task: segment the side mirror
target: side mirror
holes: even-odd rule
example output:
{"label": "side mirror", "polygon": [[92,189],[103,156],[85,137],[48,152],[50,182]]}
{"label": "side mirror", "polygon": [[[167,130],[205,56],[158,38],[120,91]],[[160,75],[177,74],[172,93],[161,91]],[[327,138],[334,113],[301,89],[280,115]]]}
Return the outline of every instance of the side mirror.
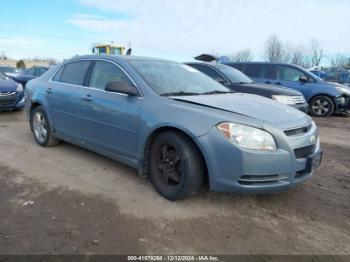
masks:
{"label": "side mirror", "polygon": [[305,76],[300,76],[299,81],[303,83],[306,83],[310,80]]}
{"label": "side mirror", "polygon": [[128,83],[129,82],[123,81],[115,81],[107,83],[107,84],[105,88],[106,91],[118,93],[125,94],[129,96],[138,96],[139,94],[138,90],[133,86]]}

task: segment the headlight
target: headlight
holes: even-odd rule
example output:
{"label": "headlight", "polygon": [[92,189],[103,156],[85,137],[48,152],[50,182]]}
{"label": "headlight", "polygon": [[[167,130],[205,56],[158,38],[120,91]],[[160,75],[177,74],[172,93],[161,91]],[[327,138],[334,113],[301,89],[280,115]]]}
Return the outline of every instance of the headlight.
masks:
{"label": "headlight", "polygon": [[344,94],[350,95],[350,89],[346,88],[347,87],[336,86],[337,91]]}
{"label": "headlight", "polygon": [[263,130],[239,124],[225,122],[218,125],[217,127],[219,130],[230,142],[243,148],[261,151],[276,151],[276,145],[274,139],[271,134]]}
{"label": "headlight", "polygon": [[23,88],[22,84],[19,84],[18,82],[16,90],[18,92],[23,92]]}
{"label": "headlight", "polygon": [[292,96],[276,95],[272,95],[272,99],[275,100],[280,103],[290,105],[294,105],[295,103],[295,101],[294,101]]}

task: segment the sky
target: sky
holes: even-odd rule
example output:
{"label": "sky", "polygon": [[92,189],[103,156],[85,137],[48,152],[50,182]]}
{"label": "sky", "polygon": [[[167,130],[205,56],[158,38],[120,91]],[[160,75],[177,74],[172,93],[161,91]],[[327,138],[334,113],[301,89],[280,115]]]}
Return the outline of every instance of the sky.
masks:
{"label": "sky", "polygon": [[92,43],[108,43],[112,42],[126,46],[131,43],[134,55],[139,55],[171,59],[179,61],[190,61],[194,56],[204,53],[210,53],[231,55],[239,49],[251,48],[257,61],[262,58],[264,43],[271,34],[276,34],[281,40],[295,44],[307,45],[313,37],[321,42],[328,56],[339,53],[349,55],[350,51],[350,0],[189,0],[34,0],[13,0],[2,2],[0,21],[0,52],[4,51],[7,55],[16,59],[31,57],[51,57],[61,60],[77,55],[90,54]]}

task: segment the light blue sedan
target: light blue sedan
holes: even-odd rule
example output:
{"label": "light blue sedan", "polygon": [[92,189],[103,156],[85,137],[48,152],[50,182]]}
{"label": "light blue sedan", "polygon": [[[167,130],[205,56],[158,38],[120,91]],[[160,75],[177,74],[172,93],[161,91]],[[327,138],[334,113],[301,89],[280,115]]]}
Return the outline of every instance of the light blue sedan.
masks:
{"label": "light blue sedan", "polygon": [[246,193],[268,193],[284,190],[309,178],[320,164],[322,155],[317,127],[309,116],[293,108],[262,97],[248,94],[234,93],[195,69],[179,63],[149,58],[113,56],[84,56],[74,58],[50,70],[42,76],[30,82],[26,89],[26,108],[30,122],[31,129],[38,144],[45,147],[56,145],[61,140],[66,141],[99,153],[128,165],[137,169],[141,176],[148,176],[159,193],[166,198],[173,201],[180,199],[200,190],[207,180],[212,191]]}

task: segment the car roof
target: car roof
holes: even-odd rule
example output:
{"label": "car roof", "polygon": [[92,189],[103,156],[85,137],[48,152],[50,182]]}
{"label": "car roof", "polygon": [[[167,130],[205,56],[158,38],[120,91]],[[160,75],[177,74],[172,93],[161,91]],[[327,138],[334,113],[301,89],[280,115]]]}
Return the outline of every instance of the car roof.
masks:
{"label": "car roof", "polygon": [[145,57],[139,56],[135,56],[117,55],[85,55],[81,56],[76,56],[64,62],[71,61],[79,60],[84,59],[102,59],[114,61],[134,61],[138,60],[155,61],[172,62],[176,63],[176,62],[169,60],[162,59],[156,58]]}
{"label": "car roof", "polygon": [[202,65],[212,67],[220,70],[221,68],[226,67],[234,69],[234,68],[231,67],[226,64],[217,63],[197,62],[187,62],[184,64],[191,65]]}
{"label": "car roof", "polygon": [[269,65],[282,65],[297,66],[293,64],[284,63],[280,63],[266,62],[261,61],[259,62],[233,62],[223,63],[227,65],[234,64],[256,64],[260,65],[258,64]]}

